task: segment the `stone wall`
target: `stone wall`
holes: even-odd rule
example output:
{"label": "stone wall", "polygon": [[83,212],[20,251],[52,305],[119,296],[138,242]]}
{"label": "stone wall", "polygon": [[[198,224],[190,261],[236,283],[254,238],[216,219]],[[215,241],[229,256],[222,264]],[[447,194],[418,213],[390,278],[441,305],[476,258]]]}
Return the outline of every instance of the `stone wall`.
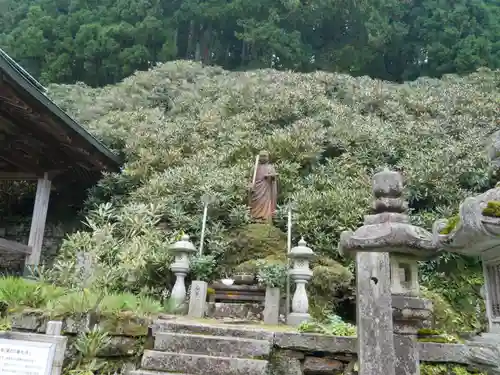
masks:
{"label": "stone wall", "polygon": [[[357,339],[353,337],[343,337],[314,334],[304,334],[292,331],[288,332],[279,332],[252,328],[250,333],[258,334],[257,338],[271,341],[273,347],[270,362],[272,375],[355,375],[357,370]],[[74,357],[75,351],[71,344],[79,332],[86,332],[96,323],[111,335],[111,343],[106,349],[100,352],[99,356],[110,361],[118,359],[130,368],[138,367],[143,350],[153,348],[154,343],[153,334],[159,331],[158,324],[166,324],[171,326],[172,332],[189,332],[194,327],[198,331],[204,327],[213,335],[237,337],[246,337],[249,333],[249,328],[220,325],[216,326],[198,323],[175,323],[175,319],[162,322],[135,318],[127,319],[103,319],[95,321],[86,316],[69,318],[63,320],[63,333],[69,337],[66,355],[67,360]],[[418,344],[421,363],[468,365],[468,346],[460,344],[422,343]],[[48,319],[38,312],[20,314],[13,317],[13,330],[28,332],[45,333]]]}
{"label": "stone wall", "polygon": [[[55,257],[66,234],[74,230],[77,225],[66,224],[55,222],[48,222],[46,226],[42,252],[42,263],[51,263]],[[8,240],[15,241],[24,244],[28,244],[31,222],[31,218],[22,218],[20,219],[2,219],[0,222],[0,238],[4,238]],[[12,252],[4,252],[0,251],[0,274],[20,274],[23,272],[25,255]]]}
{"label": "stone wall", "polygon": [[[75,316],[63,319],[62,333],[68,338],[65,356],[64,365],[67,366],[77,355],[76,349],[74,344],[79,333],[89,332],[96,323],[103,331],[108,333],[110,340],[108,345],[98,352],[97,357],[106,361],[108,366],[116,365],[116,370],[119,371],[123,368],[135,368],[139,366],[140,359],[144,348],[148,348],[148,327],[152,321],[137,318],[119,319],[94,319],[89,315]],[[47,324],[49,320],[42,312],[36,311],[27,313],[25,312],[12,316],[12,331],[16,332],[33,333],[46,333]]]}

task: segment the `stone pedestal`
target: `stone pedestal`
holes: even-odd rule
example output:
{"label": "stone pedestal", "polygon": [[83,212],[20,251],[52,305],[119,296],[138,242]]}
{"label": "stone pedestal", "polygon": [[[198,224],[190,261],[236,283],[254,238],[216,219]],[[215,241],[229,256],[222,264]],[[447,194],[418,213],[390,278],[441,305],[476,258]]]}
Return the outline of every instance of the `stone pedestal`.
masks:
{"label": "stone pedestal", "polygon": [[191,285],[191,292],[190,296],[188,316],[195,318],[204,318],[205,314],[207,303],[206,304],[208,285],[205,281],[193,281]]}
{"label": "stone pedestal", "polygon": [[393,295],[392,300],[394,327],[394,342],[396,358],[396,375],[420,375],[419,361],[419,353],[417,337],[418,330],[424,328],[430,328],[432,315],[432,303],[426,299],[405,295]]}
{"label": "stone pedestal", "polygon": [[273,325],[277,325],[279,323],[280,303],[280,288],[267,287],[266,290],[264,308],[263,315],[263,319],[265,324]]}

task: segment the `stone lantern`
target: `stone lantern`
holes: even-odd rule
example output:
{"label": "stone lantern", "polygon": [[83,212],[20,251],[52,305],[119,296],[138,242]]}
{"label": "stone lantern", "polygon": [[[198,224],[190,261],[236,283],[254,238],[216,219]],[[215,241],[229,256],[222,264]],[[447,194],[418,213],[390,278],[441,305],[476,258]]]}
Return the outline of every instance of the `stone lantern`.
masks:
{"label": "stone lantern", "polygon": [[197,251],[194,245],[189,239],[189,235],[183,235],[180,241],[175,242],[169,249],[174,254],[174,261],[170,268],[177,278],[171,293],[171,298],[175,301],[177,305],[182,303],[186,297],[186,293],[185,278],[189,270],[190,265],[189,260],[190,255],[191,255]]}
{"label": "stone lantern", "polygon": [[298,246],[292,248],[288,256],[292,259],[292,266],[289,272],[290,278],[296,284],[295,292],[292,299],[292,311],[287,318],[287,324],[297,326],[303,322],[309,320],[310,316],[308,312],[309,305],[306,287],[307,282],[311,279],[313,273],[310,268],[310,261],[314,259],[315,255],[312,249],[308,247],[303,237],[298,243]]}
{"label": "stone lantern", "polygon": [[[481,258],[483,264],[484,286],[483,290],[488,321],[488,332],[482,333],[480,337],[475,337],[468,343],[470,350],[470,360],[474,362],[477,356],[481,361],[488,357],[497,364],[500,357],[500,217],[499,213],[500,203],[500,183],[496,187],[476,196],[467,198],[460,204],[458,216],[451,219],[442,219],[435,222],[433,228],[433,234],[436,245],[447,251],[470,256],[477,256]],[[491,166],[497,174],[500,167],[500,132],[496,132],[489,153]],[[488,343],[488,351],[480,346]]]}
{"label": "stone lantern", "polygon": [[[355,231],[346,231],[341,234],[338,251],[343,255],[352,255],[356,257],[358,347],[360,375],[406,375],[419,373],[418,347],[416,337],[417,330],[426,326],[432,314],[432,304],[427,300],[419,298],[418,271],[418,261],[437,255],[437,249],[432,240],[432,234],[422,228],[411,225],[406,211],[407,205],[402,196],[403,190],[403,178],[398,172],[386,170],[373,175],[373,194],[375,198],[372,215],[365,215],[364,225]],[[395,348],[399,358],[408,358],[408,363],[395,365]],[[374,361],[382,352],[384,357]]]}

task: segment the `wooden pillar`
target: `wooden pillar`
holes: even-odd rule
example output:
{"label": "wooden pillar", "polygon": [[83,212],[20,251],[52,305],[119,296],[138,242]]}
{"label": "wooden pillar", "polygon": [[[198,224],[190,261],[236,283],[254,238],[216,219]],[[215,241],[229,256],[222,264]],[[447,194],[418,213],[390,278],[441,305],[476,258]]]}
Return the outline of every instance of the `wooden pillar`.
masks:
{"label": "wooden pillar", "polygon": [[32,219],[28,244],[32,250],[31,254],[26,258],[25,276],[29,276],[38,266],[40,262],[43,241],[50,195],[51,183],[46,172],[43,179],[39,179],[38,181]]}

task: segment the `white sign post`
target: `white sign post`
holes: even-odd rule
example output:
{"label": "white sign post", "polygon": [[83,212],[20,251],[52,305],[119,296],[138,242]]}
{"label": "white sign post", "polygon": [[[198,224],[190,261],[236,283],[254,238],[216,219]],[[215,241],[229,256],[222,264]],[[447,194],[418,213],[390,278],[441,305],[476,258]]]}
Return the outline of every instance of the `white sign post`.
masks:
{"label": "white sign post", "polygon": [[0,339],[0,375],[51,375],[56,348],[56,343],[35,342],[20,340],[4,339]]}

